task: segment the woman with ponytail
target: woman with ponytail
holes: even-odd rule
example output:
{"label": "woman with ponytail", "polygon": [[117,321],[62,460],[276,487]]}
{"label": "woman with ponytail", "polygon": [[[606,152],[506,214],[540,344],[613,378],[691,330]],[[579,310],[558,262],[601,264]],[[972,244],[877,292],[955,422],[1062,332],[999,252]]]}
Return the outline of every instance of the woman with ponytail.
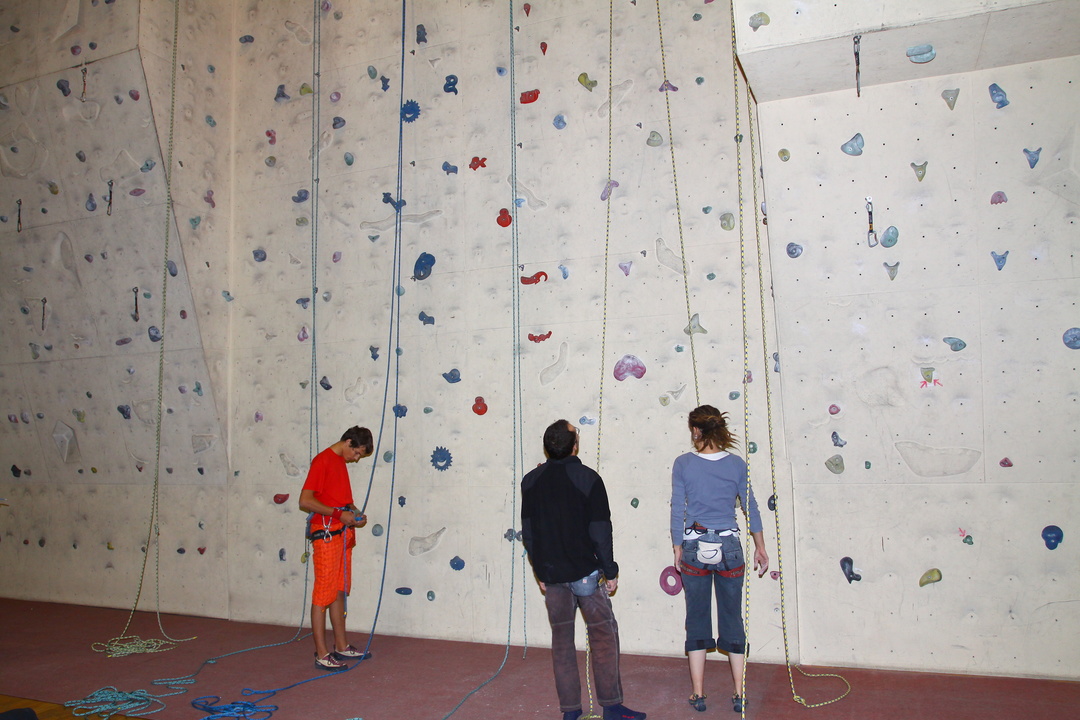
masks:
{"label": "woman with ponytail", "polygon": [[[735,508],[737,499],[747,511],[751,535],[754,540],[754,568],[760,577],[767,571],[769,559],[765,549],[761,521],[756,500],[750,492],[746,463],[741,457],[730,452],[737,442],[728,426],[727,415],[711,405],[703,405],[690,412],[688,422],[694,451],[679,456],[673,464],[670,526],[675,566],[681,573],[686,607],[686,649],[693,689],[688,703],[698,711],[705,711],[704,672],[707,651],[717,650],[727,654],[734,687],[733,710],[741,713],[746,703],[741,694],[745,663],[746,641],[740,605],[745,565]],[[711,602],[714,587],[716,595],[718,635],[713,637]]]}

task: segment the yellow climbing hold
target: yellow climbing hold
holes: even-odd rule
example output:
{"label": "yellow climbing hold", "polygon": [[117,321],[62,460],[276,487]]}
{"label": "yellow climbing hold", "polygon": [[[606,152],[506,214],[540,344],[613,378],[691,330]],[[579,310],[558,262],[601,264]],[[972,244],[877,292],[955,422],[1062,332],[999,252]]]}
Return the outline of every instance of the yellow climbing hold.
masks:
{"label": "yellow climbing hold", "polygon": [[923,587],[929,584],[940,582],[942,578],[942,574],[940,570],[936,568],[932,568],[923,574],[919,581],[919,586]]}
{"label": "yellow climbing hold", "polygon": [[590,80],[589,76],[587,72],[582,72],[578,77],[578,82],[590,92],[597,86],[598,82],[594,80]]}

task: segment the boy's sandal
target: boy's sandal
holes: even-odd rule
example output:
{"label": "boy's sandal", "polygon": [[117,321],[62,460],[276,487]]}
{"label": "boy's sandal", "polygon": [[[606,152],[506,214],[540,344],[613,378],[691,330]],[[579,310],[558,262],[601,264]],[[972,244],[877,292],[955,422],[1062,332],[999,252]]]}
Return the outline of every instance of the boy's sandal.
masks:
{"label": "boy's sandal", "polygon": [[704,694],[700,695],[694,694],[690,696],[688,702],[697,712],[702,712],[706,710],[705,700],[708,696]]}
{"label": "boy's sandal", "polygon": [[732,696],[733,711],[740,713],[744,711],[747,706],[748,702],[739,695]]}
{"label": "boy's sandal", "polygon": [[366,653],[358,649],[354,646],[349,644],[344,651],[334,651],[330,654],[336,659],[342,661],[350,659],[367,659],[371,657],[371,652]]}
{"label": "boy's sandal", "polygon": [[316,654],[315,666],[319,669],[335,672],[346,670],[348,667],[346,663],[334,657],[333,653],[329,653],[319,658]]}

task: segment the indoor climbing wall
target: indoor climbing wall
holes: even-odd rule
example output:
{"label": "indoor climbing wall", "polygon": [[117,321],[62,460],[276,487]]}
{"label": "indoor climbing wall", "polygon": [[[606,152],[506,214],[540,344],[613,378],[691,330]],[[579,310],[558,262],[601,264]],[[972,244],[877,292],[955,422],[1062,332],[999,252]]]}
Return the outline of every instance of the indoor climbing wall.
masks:
{"label": "indoor climbing wall", "polygon": [[[803,662],[1074,678],[1080,651],[1064,629],[1077,626],[1077,551],[1069,519],[1077,514],[1079,328],[1077,266],[1079,60],[1074,57],[860,88],[846,90],[760,104],[783,382],[782,395],[796,516],[800,637]],[[892,61],[910,65],[908,56],[897,52]]]}
{"label": "indoor climbing wall", "polygon": [[[0,484],[0,556],[6,593],[23,597],[123,607],[134,603],[145,552],[161,556],[161,609],[213,615],[227,615],[227,599],[196,592],[196,577],[226,570],[224,502],[227,462],[213,380],[205,359],[197,299],[175,222],[166,222],[166,161],[170,92],[157,71],[171,50],[172,18],[168,10],[168,40],[148,41],[157,10],[171,3],[73,2],[7,2],[2,9],[4,74],[0,82],[0,258],[3,276],[0,292],[4,340],[0,357],[0,403],[6,417],[0,437],[5,479]],[[155,483],[159,485],[160,546],[149,538]],[[180,135],[183,161],[197,159],[202,150],[189,135]],[[140,608],[154,609],[154,560]],[[189,200],[185,192],[174,193],[178,208]],[[215,113],[230,110],[227,98]]]}
{"label": "indoor climbing wall", "polygon": [[[668,526],[671,462],[688,448],[685,416],[701,399],[730,412],[742,435],[744,396],[753,402],[753,460],[763,508],[771,492],[764,393],[767,367],[759,348],[744,374],[736,112],[726,7],[683,4],[663,9],[663,53],[655,5],[618,3],[614,9],[614,63],[610,63],[608,7],[549,2],[507,3],[409,4],[382,2],[361,9],[325,2],[315,24],[309,2],[252,4],[236,26],[237,130],[233,271],[228,286],[233,323],[232,441],[231,546],[258,549],[256,561],[231,565],[232,617],[289,622],[305,606],[302,517],[295,504],[311,457],[352,424],[368,425],[380,441],[374,456],[352,469],[354,495],[362,506],[370,480],[369,523],[359,536],[349,623],[368,628],[382,591],[379,632],[491,642],[548,643],[547,616],[518,539],[517,488],[522,474],[542,460],[543,428],[561,416],[581,427],[582,457],[607,477],[623,576],[617,601],[627,651],[680,654],[683,600],[664,593],[658,578],[672,558]],[[762,656],[782,657],[776,578],[755,579],[755,624]],[[746,171],[747,321],[752,343],[761,336],[752,175]],[[741,132],[748,138],[748,100],[742,87]],[[314,403],[318,410],[317,439],[308,418]],[[313,58],[313,37],[322,34],[322,53]],[[750,168],[750,142],[745,140],[742,162]],[[270,503],[274,495],[290,495],[279,509]]]}

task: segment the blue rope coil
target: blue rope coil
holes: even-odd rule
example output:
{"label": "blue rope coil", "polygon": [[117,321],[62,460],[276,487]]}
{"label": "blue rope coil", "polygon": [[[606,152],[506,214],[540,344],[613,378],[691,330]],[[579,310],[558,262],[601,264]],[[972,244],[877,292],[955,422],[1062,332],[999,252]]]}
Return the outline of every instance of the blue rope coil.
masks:
{"label": "blue rope coil", "polygon": [[142,690],[126,692],[112,686],[107,686],[92,693],[84,699],[65,702],[63,706],[71,708],[73,715],[81,717],[92,715],[100,715],[107,720],[114,714],[133,715],[147,715],[155,713],[165,708],[165,704],[160,698],[180,693],[172,693],[156,696]]}

